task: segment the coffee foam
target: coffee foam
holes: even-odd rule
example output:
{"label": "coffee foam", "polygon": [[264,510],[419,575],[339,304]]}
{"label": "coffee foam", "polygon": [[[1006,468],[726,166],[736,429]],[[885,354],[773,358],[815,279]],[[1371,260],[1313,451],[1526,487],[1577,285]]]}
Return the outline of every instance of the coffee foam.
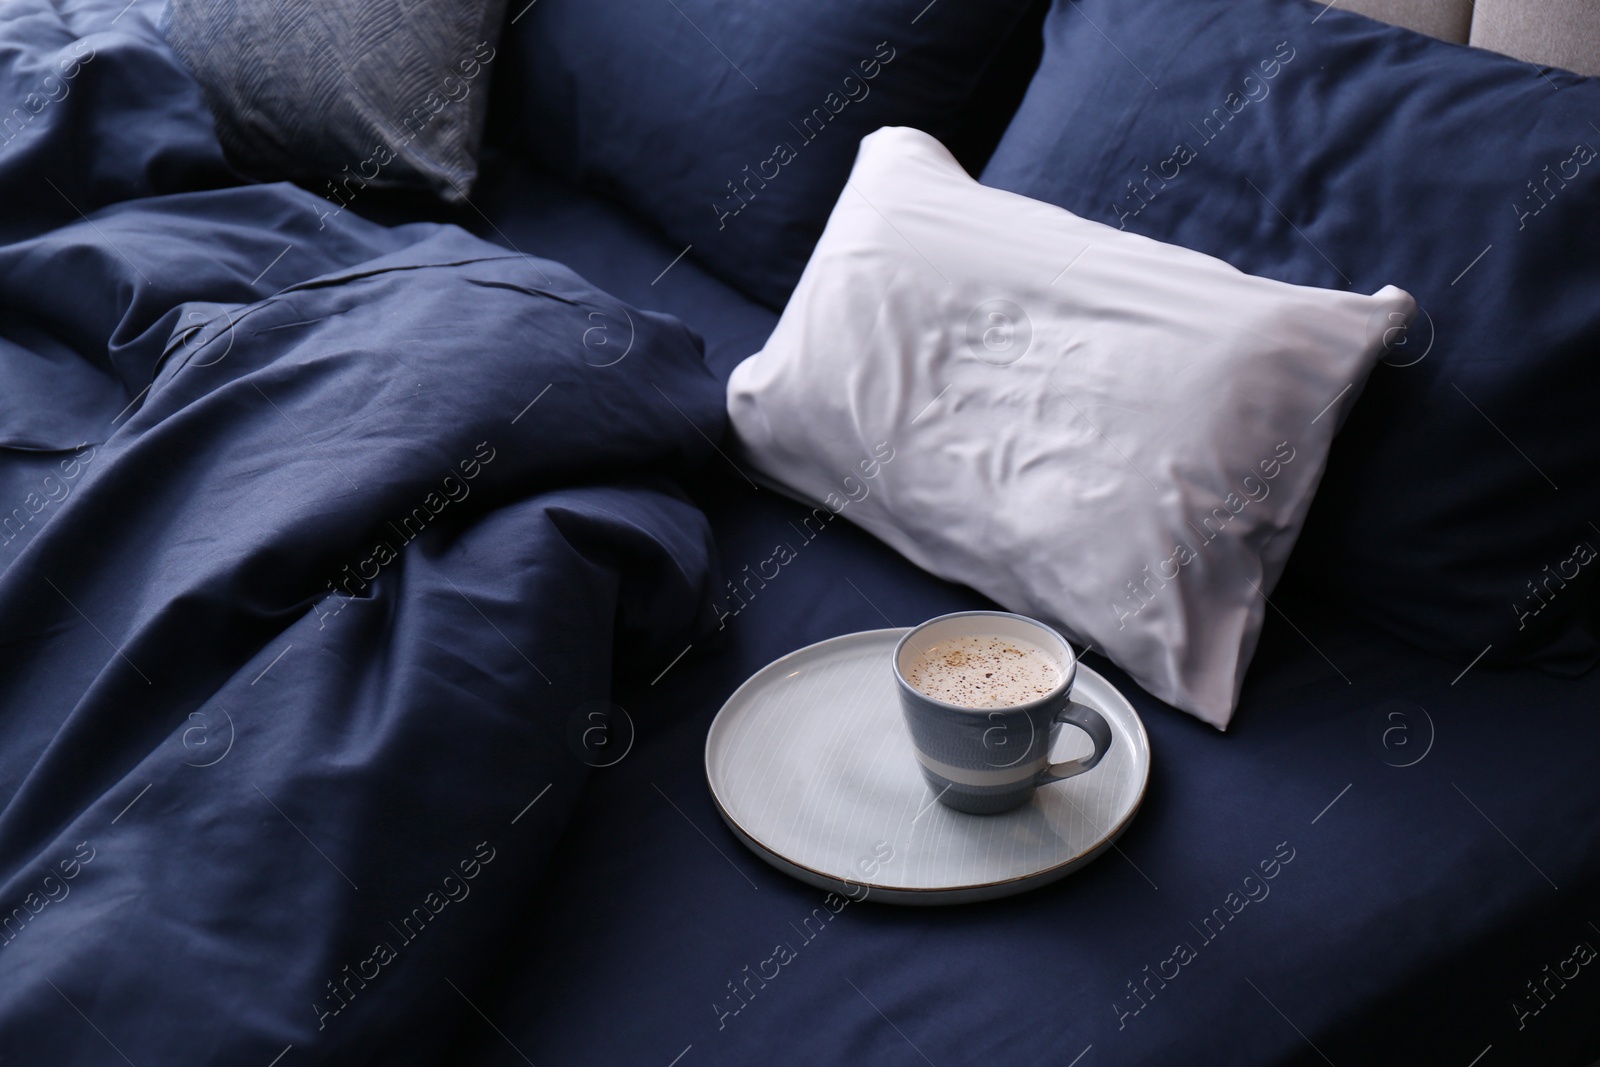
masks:
{"label": "coffee foam", "polygon": [[906,680],[922,694],[955,705],[976,708],[999,708],[1027,703],[1049,694],[1059,686],[1063,676],[1053,657],[1040,648],[1012,638],[981,634],[965,635],[941,641],[923,649],[905,671]]}

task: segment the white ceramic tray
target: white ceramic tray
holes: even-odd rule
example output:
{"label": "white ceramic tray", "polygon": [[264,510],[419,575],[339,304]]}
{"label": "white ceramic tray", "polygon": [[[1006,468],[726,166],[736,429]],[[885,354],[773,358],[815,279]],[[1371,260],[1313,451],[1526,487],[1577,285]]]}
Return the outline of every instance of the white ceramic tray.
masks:
{"label": "white ceramic tray", "polygon": [[[1004,815],[967,815],[938,804],[916,768],[891,671],[891,655],[904,629],[886,629],[839,636],[793,652],[757,672],[730,697],[710,727],[705,756],[709,785],[723,818],[741,840],[771,865],[805,882],[860,898],[905,904],[953,904],[1007,896],[1056,880],[1100,854],[1128,826],[1143,797],[1151,766],[1148,736],[1132,705],[1104,678],[1080,663],[1073,697],[1100,710],[1113,729],[1113,746],[1097,768],[1076,778],[1039,789],[1032,802]],[[1052,759],[1072,758],[1088,741],[1076,730],[1062,730]]]}

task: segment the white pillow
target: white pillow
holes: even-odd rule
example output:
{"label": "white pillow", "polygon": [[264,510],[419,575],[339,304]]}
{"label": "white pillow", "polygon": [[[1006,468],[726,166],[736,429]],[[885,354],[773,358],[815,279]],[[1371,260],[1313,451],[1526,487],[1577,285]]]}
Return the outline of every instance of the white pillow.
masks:
{"label": "white pillow", "polygon": [[[1214,258],[1088,221],[1059,208],[975,183],[938,141],[916,130],[887,127],[863,139],[851,177],[766,348],[735,368],[727,401],[741,450],[751,464],[790,490],[843,514],[934,574],[969,585],[1010,609],[1041,618],[1104,653],[1152,694],[1223,729],[1233,712],[1270,595],[1301,527],[1337,428],[1383,350],[1384,333],[1408,322],[1416,308],[1409,294],[1390,286],[1372,296],[1295,286],[1247,275]],[[869,473],[870,492],[842,494]]]}

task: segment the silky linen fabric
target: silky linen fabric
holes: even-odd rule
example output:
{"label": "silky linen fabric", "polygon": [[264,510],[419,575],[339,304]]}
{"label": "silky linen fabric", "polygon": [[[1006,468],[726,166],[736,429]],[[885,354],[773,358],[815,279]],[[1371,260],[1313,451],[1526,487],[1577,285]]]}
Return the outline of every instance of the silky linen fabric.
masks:
{"label": "silky linen fabric", "polygon": [[[0,481],[27,526],[5,546],[0,583],[0,899],[11,922],[0,945],[0,1025],[12,1050],[106,1063],[98,1038],[62,997],[85,1008],[133,1062],[269,1061],[289,1045],[313,1061],[439,1063],[468,1003],[482,993],[482,967],[544,869],[572,804],[589,776],[634,729],[608,702],[613,671],[661,670],[710,618],[710,544],[703,517],[674,487],[721,430],[721,392],[682,325],[616,304],[555,264],[511,253],[450,228],[410,227],[392,234],[356,225],[293,270],[351,252],[348,240],[407,241],[397,251],[249,300],[246,261],[259,273],[282,248],[270,230],[251,243],[247,219],[295,210],[315,232],[314,197],[280,185],[138,203],[0,252],[0,292],[33,310],[10,328],[71,336],[82,384],[102,376],[87,339],[116,330],[120,372],[150,388],[80,448],[4,442]],[[621,331],[631,317],[638,334],[627,360],[606,368],[582,337],[599,322]],[[28,352],[9,350],[0,379],[28,378],[57,351]],[[174,307],[136,271],[178,278],[194,299]]]}
{"label": "silky linen fabric", "polygon": [[[1372,296],[1293,286],[1243,274],[1219,260],[1078,218],[1065,210],[976,184],[938,142],[920,131],[891,127],[864,138],[851,179],[767,347],[737,368],[728,383],[728,409],[742,449],[755,466],[784,485],[863,526],[933,573],[971,585],[1011,609],[1055,622],[1110,657],[1153,694],[1223,729],[1233,712],[1270,595],[1302,524],[1339,422],[1382,352],[1384,335],[1413,315],[1411,297],[1390,286]],[[857,501],[864,476],[876,481]]]}
{"label": "silky linen fabric", "polygon": [[705,519],[676,486],[710,456],[723,427],[723,388],[705,368],[698,339],[676,319],[628,308],[563,267],[438,225],[379,227],[290,184],[231,186],[199,89],[138,7],[14,0],[0,26],[0,87],[31,116],[0,149],[0,186],[16,209],[0,226],[0,889],[0,1043],[8,1063],[438,1063],[456,1060],[458,1028],[480,1024],[490,965],[543,873],[591,769],[631,741],[628,720],[608,706],[614,672],[658,674],[711,619],[712,551]]}

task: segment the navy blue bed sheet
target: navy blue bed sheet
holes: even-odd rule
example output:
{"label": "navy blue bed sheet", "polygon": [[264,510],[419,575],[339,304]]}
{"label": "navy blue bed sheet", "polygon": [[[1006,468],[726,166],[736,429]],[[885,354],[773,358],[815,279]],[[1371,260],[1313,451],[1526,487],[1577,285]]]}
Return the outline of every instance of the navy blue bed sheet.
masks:
{"label": "navy blue bed sheet", "polygon": [[[809,936],[801,923],[825,906],[823,893],[781,875],[744,849],[718,819],[703,773],[706,728],[732,689],[765,663],[815,640],[986,605],[976,593],[931,578],[841,519],[805,540],[800,506],[750,484],[724,459],[693,490],[711,518],[725,578],[772,572],[775,545],[789,545],[795,557],[742,601],[724,599],[724,628],[683,655],[653,661],[614,698],[638,729],[626,758],[592,778],[551,864],[460,1038],[473,1063],[884,1064],[1464,1064],[1587,1065],[1600,1055],[1600,767],[1600,673],[1567,680],[1435,658],[1311,599],[1275,601],[1232,729],[1224,735],[1151,699],[1096,654],[1085,659],[1132,698],[1151,733],[1154,768],[1143,808],[1115,850],[1057,884],[1012,899],[954,908],[911,909],[853,902]],[[677,249],[618,211],[525,168],[490,173],[482,201],[489,238],[564,261],[626,300],[677,314],[707,338],[708,358],[720,376],[760,346],[774,319],[703,273]],[[777,945],[796,957],[778,967]]]}

